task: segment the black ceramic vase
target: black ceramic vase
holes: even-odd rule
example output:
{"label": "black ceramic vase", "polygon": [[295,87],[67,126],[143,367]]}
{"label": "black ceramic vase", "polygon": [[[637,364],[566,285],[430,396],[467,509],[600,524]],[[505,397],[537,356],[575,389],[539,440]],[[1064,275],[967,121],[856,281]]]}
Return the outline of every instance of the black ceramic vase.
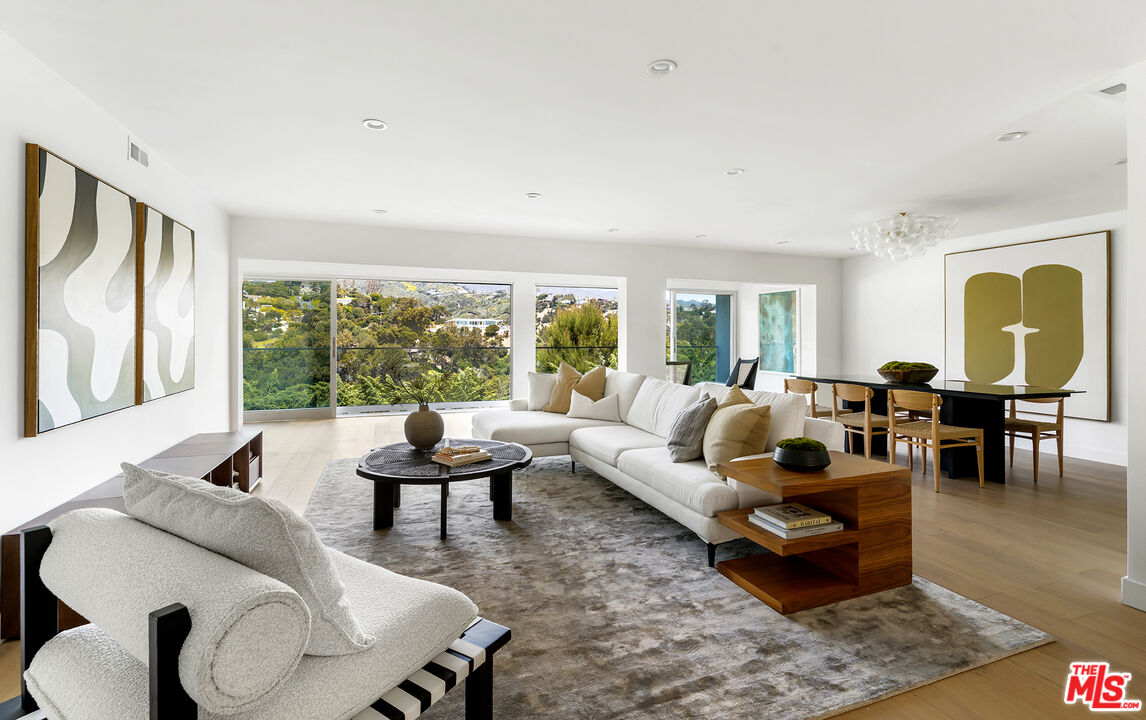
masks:
{"label": "black ceramic vase", "polygon": [[773,460],[784,469],[801,472],[819,472],[831,464],[831,458],[828,450],[797,450],[787,449],[776,447],[773,456]]}

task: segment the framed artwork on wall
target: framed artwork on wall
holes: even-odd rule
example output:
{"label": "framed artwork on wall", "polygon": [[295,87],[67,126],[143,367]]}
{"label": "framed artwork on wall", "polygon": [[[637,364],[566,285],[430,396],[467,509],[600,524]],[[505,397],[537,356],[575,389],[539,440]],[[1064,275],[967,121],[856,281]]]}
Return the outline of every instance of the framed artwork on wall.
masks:
{"label": "framed artwork on wall", "polygon": [[788,373],[796,373],[798,357],[798,290],[786,290],[759,294],[759,320],[760,364],[758,368],[762,371]]}
{"label": "framed artwork on wall", "polygon": [[1028,385],[1084,391],[1065,400],[1065,414],[1070,417],[1110,421],[1110,350],[1109,231],[1085,234],[949,254],[945,255],[945,361],[947,378],[987,384]]}
{"label": "framed artwork on wall", "polygon": [[138,203],[136,211],[137,245],[139,256],[139,275],[137,363],[140,369],[136,392],[136,402],[141,403],[195,388],[195,312],[194,234],[192,230],[144,203]]}
{"label": "framed artwork on wall", "polygon": [[24,435],[31,436],[135,404],[136,358],[136,279],[137,267],[134,198],[36,144],[26,145],[25,390]]}

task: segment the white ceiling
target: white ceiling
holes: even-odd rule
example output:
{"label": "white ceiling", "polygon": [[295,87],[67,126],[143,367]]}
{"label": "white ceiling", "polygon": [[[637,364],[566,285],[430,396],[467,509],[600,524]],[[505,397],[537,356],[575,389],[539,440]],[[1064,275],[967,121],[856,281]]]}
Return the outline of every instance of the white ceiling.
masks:
{"label": "white ceiling", "polygon": [[[1093,92],[1120,79],[1123,68],[1146,58],[1146,6],[1139,0],[781,1],[773,0],[343,0],[311,1],[0,0],[0,28],[82,90],[233,213],[518,235],[726,247],[847,255],[852,224],[902,210],[959,216],[962,235],[1126,208],[1125,169],[1112,164],[1126,153],[1124,104]],[[665,78],[648,77],[644,66],[658,58],[674,58],[680,69]],[[1031,132],[1017,143],[995,143],[993,137],[1013,129]],[[371,116],[387,120],[391,129],[371,132],[359,124]],[[723,174],[730,166],[747,169],[737,178]]]}

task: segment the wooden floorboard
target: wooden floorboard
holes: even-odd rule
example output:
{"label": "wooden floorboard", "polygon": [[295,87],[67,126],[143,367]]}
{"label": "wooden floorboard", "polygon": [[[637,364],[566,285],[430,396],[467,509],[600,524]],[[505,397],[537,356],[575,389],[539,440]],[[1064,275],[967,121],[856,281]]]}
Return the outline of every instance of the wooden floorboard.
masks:
{"label": "wooden floorboard", "polygon": [[[1126,570],[1126,468],[1067,458],[1064,479],[1054,476],[1052,455],[1043,455],[1039,485],[1032,483],[1030,452],[1019,451],[1005,485],[990,484],[981,490],[973,480],[941,478],[941,494],[933,493],[933,476],[920,476],[918,461],[913,479],[914,570],[918,575],[1051,633],[1058,641],[839,716],[851,720],[966,720],[970,718],[1077,718],[1094,716],[1081,705],[1065,706],[1062,699],[1069,662],[1080,660],[1107,660],[1119,671],[1134,673],[1128,696],[1146,700],[1146,614],[1121,604],[1119,583]],[[367,416],[336,419],[263,424],[267,474],[256,493],[281,500],[302,513],[327,459],[359,456],[373,447],[402,439],[402,416]],[[18,692],[18,643],[0,644],[0,698]],[[471,413],[446,413],[446,437],[468,436]],[[1105,718],[1121,716],[1103,712]]]}

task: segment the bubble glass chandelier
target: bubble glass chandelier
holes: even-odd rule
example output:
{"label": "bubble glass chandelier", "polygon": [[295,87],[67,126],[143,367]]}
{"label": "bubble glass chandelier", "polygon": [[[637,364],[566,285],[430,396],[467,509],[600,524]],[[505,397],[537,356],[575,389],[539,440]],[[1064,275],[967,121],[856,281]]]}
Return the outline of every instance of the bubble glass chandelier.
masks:
{"label": "bubble glass chandelier", "polygon": [[871,253],[878,257],[899,261],[922,255],[952,231],[957,223],[955,218],[920,215],[910,212],[903,212],[888,218],[880,219],[854,229],[852,235],[858,249]]}

